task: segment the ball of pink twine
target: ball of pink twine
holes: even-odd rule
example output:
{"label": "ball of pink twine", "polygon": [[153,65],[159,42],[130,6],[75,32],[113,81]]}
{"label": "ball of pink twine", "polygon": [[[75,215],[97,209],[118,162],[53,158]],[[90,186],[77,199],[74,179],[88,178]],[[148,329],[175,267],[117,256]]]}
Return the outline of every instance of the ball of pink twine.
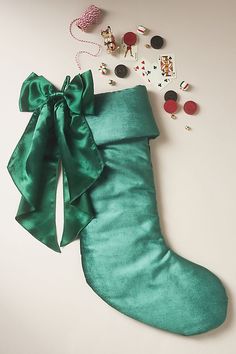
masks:
{"label": "ball of pink twine", "polygon": [[90,5],[81,16],[81,17],[78,18],[76,24],[81,30],[86,32],[92,25],[98,23],[101,17],[102,13],[100,9],[94,5]]}
{"label": "ball of pink twine", "polygon": [[102,47],[99,43],[91,42],[93,41],[84,40],[79,38],[73,33],[72,28],[73,25],[76,24],[78,28],[85,32],[90,28],[93,24],[98,23],[102,15],[102,11],[97,7],[94,5],[90,5],[81,16],[81,17],[75,19],[70,23],[69,30],[72,37],[79,42],[84,43],[93,44],[97,46],[98,47],[98,51],[94,54],[84,50],[78,52],[75,57],[76,62],[79,69],[81,69],[80,63],[79,60],[79,55],[83,53],[89,54],[90,55],[94,57],[97,57],[102,49]]}

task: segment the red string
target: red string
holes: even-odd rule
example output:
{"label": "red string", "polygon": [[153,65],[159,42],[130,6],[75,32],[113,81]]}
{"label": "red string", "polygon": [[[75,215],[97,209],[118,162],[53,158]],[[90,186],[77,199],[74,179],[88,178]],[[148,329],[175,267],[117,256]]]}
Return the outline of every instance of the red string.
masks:
{"label": "red string", "polygon": [[80,51],[76,53],[75,60],[79,69],[80,70],[81,70],[81,66],[79,60],[79,55],[83,53],[88,54],[94,57],[97,57],[101,51],[102,50],[102,46],[99,44],[91,41],[80,39],[72,32],[72,27],[77,20],[78,22],[78,18],[76,18],[70,23],[69,30],[70,33],[73,38],[78,41],[84,43],[92,44],[98,46],[98,51],[94,54],[84,50]]}

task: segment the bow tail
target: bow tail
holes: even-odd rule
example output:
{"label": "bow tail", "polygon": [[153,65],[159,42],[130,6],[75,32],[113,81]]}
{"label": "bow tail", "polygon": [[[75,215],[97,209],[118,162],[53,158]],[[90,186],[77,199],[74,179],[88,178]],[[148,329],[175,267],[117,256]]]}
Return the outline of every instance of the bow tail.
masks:
{"label": "bow tail", "polygon": [[58,167],[59,155],[55,148],[52,141],[49,137],[50,128],[53,123],[50,119],[51,112],[43,112],[33,114],[29,123],[14,151],[9,161],[7,168],[15,184],[22,195],[18,210],[15,219],[31,234],[38,240],[54,250],[60,253],[60,248],[57,242],[55,220],[55,198],[58,176]]}
{"label": "bow tail", "polygon": [[41,197],[37,207],[30,205],[28,201],[22,196],[17,213],[15,218],[19,223],[23,227],[33,236],[41,242],[53,250],[57,252],[61,252],[57,240],[56,232],[55,215],[56,186],[57,187],[59,164],[57,160],[52,163],[51,169],[47,168],[47,178],[43,184],[43,187],[40,191]]}
{"label": "bow tail", "polygon": [[[84,117],[71,113],[65,105],[59,104],[56,110],[58,143],[63,166],[64,200],[64,229],[61,242],[61,246],[65,246],[79,237],[79,234],[82,230],[94,217],[94,212],[90,201],[89,190],[94,184],[100,176],[105,165],[101,155],[93,139],[92,133]],[[60,119],[62,115],[65,119]]]}
{"label": "bow tail", "polygon": [[79,233],[83,230],[83,228],[87,226],[94,217],[94,214],[88,193],[84,193],[77,199],[71,205],[69,189],[68,186],[68,182],[65,171],[63,171],[63,182],[64,204],[64,228],[62,238],[60,245],[62,247],[67,245],[79,237]]}

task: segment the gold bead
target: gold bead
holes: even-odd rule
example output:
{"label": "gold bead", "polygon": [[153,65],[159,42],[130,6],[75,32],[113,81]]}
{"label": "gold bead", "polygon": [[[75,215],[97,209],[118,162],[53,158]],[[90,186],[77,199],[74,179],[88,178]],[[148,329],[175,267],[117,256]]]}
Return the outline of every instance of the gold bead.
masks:
{"label": "gold bead", "polygon": [[115,85],[115,81],[111,79],[107,82],[111,85]]}
{"label": "gold bead", "polygon": [[190,131],[191,129],[191,127],[186,125],[185,128],[186,130]]}

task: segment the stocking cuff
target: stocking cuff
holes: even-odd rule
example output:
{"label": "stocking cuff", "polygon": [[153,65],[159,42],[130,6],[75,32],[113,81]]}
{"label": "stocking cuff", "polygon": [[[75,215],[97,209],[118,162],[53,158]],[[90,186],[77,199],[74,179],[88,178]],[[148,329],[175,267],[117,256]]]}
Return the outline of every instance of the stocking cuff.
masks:
{"label": "stocking cuff", "polygon": [[95,95],[95,115],[86,116],[87,121],[93,134],[96,144],[99,145],[121,141],[132,138],[143,138],[141,137],[156,138],[159,134],[159,130],[155,121],[149,99],[146,87],[142,85],[138,85],[134,87],[112,92],[108,92]]}

